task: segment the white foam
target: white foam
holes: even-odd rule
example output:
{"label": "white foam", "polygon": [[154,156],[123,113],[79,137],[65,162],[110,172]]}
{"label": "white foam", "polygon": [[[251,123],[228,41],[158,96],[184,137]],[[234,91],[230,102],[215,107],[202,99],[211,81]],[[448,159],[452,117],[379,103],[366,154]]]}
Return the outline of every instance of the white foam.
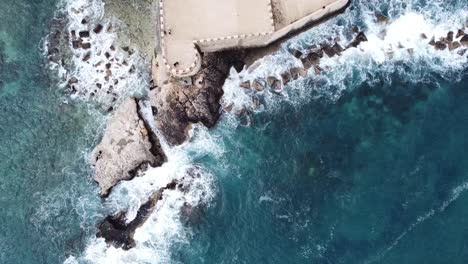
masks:
{"label": "white foam", "polygon": [[[78,0],[76,1],[65,1],[63,10],[69,19],[68,26],[68,32],[75,31],[77,37],[80,31],[89,31],[90,38],[82,38],[84,42],[92,44],[90,49],[74,49],[70,40],[69,50],[72,55],[70,62],[65,65],[51,64],[51,69],[55,69],[59,77],[64,81],[62,85],[65,89],[70,78],[75,77],[79,83],[72,84],[69,88],[72,99],[76,99],[94,102],[106,108],[127,95],[140,94],[149,86],[150,77],[148,64],[137,50],[132,55],[120,47],[117,33],[123,24],[116,19],[104,19],[104,3],[100,0]],[[96,33],[92,30],[99,24],[104,25],[101,33]],[[83,60],[88,54],[89,58],[86,62]],[[88,20],[85,24],[80,23],[84,19]],[[109,72],[105,66],[110,63]],[[112,76],[107,76],[110,72]]]}
{"label": "white foam", "polygon": [[468,182],[465,182],[452,189],[451,195],[442,203],[439,207],[431,209],[424,214],[417,217],[416,221],[413,223],[405,230],[386,248],[376,256],[372,258],[364,263],[373,263],[378,262],[387,254],[397,246],[402,239],[409,233],[411,232],[418,226],[434,216],[443,213],[446,209],[449,206],[459,198],[461,194],[462,194],[468,190]]}
{"label": "white foam", "polygon": [[[240,109],[250,109],[254,111],[275,111],[277,105],[283,102],[287,102],[295,106],[299,106],[315,97],[325,98],[333,101],[338,99],[343,91],[352,86],[357,86],[364,82],[372,83],[372,76],[379,74],[385,77],[395,72],[404,72],[406,81],[414,83],[425,80],[428,72],[439,74],[447,78],[458,78],[454,73],[459,72],[467,66],[467,56],[457,54],[463,47],[450,51],[446,49],[441,51],[428,44],[430,38],[434,36],[437,40],[441,37],[445,37],[449,31],[457,32],[458,28],[463,28],[468,15],[468,11],[461,9],[451,12],[442,10],[442,5],[434,5],[432,12],[414,11],[409,4],[406,9],[401,9],[394,0],[390,2],[397,14],[390,17],[387,24],[376,23],[374,10],[379,4],[374,2],[360,5],[362,16],[355,10],[349,10],[344,14],[313,29],[287,42],[281,51],[260,60],[260,65],[252,70],[246,69],[239,74],[231,74],[224,87],[225,91],[223,102],[224,107],[233,105],[233,110],[229,116],[231,120],[236,120],[235,114]],[[348,34],[355,21],[364,18],[365,31],[368,41],[362,42],[358,48],[349,48],[340,55],[330,58],[325,55],[320,62],[320,66],[323,70],[321,75],[317,75],[314,70],[310,70],[306,78],[290,82],[286,88],[279,92],[272,92],[267,89],[261,92],[248,91],[238,86],[244,80],[265,79],[269,76],[275,76],[278,80],[281,73],[286,71],[293,67],[297,67],[302,64],[288,52],[286,47],[293,48],[306,52],[308,47],[325,42],[329,39],[339,39],[338,43],[343,47],[352,41],[352,36]],[[259,98],[264,104],[260,107],[255,107],[254,98]],[[337,26],[337,20],[345,20],[348,26]],[[420,38],[423,32],[429,39]],[[440,19],[445,15],[447,19]],[[411,71],[405,69],[409,66]]]}
{"label": "white foam", "polygon": [[[68,263],[85,261],[92,263],[169,263],[171,259],[170,247],[176,244],[188,244],[192,232],[183,223],[180,216],[180,210],[184,204],[209,206],[216,193],[214,186],[214,178],[209,172],[194,166],[193,160],[198,157],[208,155],[223,155],[216,151],[216,139],[208,135],[207,128],[195,127],[197,134],[190,142],[178,147],[169,148],[167,152],[168,161],[161,166],[147,170],[143,176],[135,178],[131,181],[123,182],[114,188],[105,205],[115,213],[124,210],[128,210],[127,221],[133,220],[140,205],[146,202],[151,193],[166,185],[175,179],[186,186],[191,186],[186,193],[179,190],[165,190],[162,200],[158,202],[155,212],[150,217],[135,233],[134,238],[136,243],[136,247],[127,251],[107,246],[103,239],[90,238],[86,249],[82,256],[71,256],[67,259]],[[193,177],[187,176],[189,170],[197,176]]]}

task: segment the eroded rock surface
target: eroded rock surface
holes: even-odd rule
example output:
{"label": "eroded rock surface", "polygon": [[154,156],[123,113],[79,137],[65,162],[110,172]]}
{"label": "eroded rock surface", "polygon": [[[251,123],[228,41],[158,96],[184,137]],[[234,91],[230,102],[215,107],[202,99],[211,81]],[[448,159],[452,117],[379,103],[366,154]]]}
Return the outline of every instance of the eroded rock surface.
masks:
{"label": "eroded rock surface", "polygon": [[231,67],[233,66],[240,71],[244,65],[243,60],[243,51],[232,51],[206,54],[203,59],[202,70],[189,80],[173,80],[154,89],[150,92],[150,99],[155,115],[155,121],[168,142],[172,145],[178,145],[183,143],[187,137],[187,132],[191,125],[195,123],[200,123],[209,128],[213,127],[216,123],[220,115],[220,99],[223,94],[222,86],[229,73]]}
{"label": "eroded rock surface", "polygon": [[95,181],[99,184],[101,191],[101,196],[107,196],[112,187],[122,180],[129,180],[136,176],[138,171],[148,166],[160,166],[165,161],[165,157],[160,147],[159,142],[151,129],[145,122],[139,113],[138,104],[136,99],[130,98],[123,102],[115,112],[109,122],[102,140],[92,153],[91,162],[95,167]]}

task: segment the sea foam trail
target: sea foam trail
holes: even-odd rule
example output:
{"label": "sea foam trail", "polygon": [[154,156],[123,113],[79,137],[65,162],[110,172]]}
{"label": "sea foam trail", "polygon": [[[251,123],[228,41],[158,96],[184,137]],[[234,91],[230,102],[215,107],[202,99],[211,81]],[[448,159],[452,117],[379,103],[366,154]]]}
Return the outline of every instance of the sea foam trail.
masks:
{"label": "sea foam trail", "polygon": [[389,252],[393,250],[404,237],[418,226],[431,218],[436,215],[442,213],[463,194],[468,190],[468,182],[465,182],[452,189],[451,194],[439,207],[430,210],[423,215],[419,216],[414,223],[413,223],[403,232],[386,248],[376,256],[369,260],[363,263],[369,264],[372,263],[377,263],[385,257]]}

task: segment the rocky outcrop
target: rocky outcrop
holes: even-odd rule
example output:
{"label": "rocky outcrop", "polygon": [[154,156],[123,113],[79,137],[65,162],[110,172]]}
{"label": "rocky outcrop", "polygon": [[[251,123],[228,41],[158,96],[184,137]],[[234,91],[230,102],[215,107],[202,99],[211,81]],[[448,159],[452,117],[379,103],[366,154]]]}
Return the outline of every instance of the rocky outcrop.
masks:
{"label": "rocky outcrop", "polygon": [[167,189],[175,189],[176,185],[176,182],[171,182],[165,187],[155,191],[143,205],[139,209],[135,218],[128,223],[126,223],[127,217],[127,212],[121,212],[115,215],[106,217],[99,225],[96,237],[100,238],[104,238],[107,244],[110,244],[117,248],[122,248],[125,250],[135,247],[135,242],[133,238],[136,229],[142,225],[149,217],[153,213],[158,201],[162,199],[163,192]]}
{"label": "rocky outcrop", "polygon": [[150,91],[150,101],[155,113],[155,119],[156,123],[170,145],[178,145],[183,143],[187,137],[187,132],[191,124],[200,123],[209,128],[213,127],[216,123],[220,115],[220,99],[224,93],[222,89],[225,79],[228,77],[230,68],[233,66],[240,71],[244,64],[242,59],[244,55],[242,51],[231,51],[205,54],[202,65],[202,70],[191,78],[186,80],[180,80],[172,79],[167,83]]}
{"label": "rocky outcrop", "polygon": [[136,176],[139,170],[149,166],[159,166],[165,161],[165,157],[162,151],[158,140],[156,136],[139,112],[138,103],[136,99],[131,98],[123,102],[114,113],[108,124],[104,135],[100,144],[94,149],[91,159],[91,163],[95,168],[95,174],[94,179],[99,184],[101,192],[101,196],[107,196],[112,187],[122,180],[129,180]]}
{"label": "rocky outcrop", "polygon": [[[135,246],[134,235],[136,229],[142,226],[149,218],[154,211],[157,204],[169,190],[175,190],[187,194],[192,188],[196,188],[194,181],[202,176],[198,167],[192,167],[186,171],[185,176],[177,180],[173,180],[164,187],[160,188],[153,193],[144,204],[140,206],[134,219],[128,222],[127,216],[128,212],[124,211],[117,214],[108,216],[98,225],[96,237],[105,239],[106,243],[115,247],[127,250]],[[193,204],[187,201],[179,208],[181,220],[186,224],[194,225],[200,223],[203,215],[203,211],[206,205],[204,201],[206,198],[204,193],[200,198],[200,202]]]}

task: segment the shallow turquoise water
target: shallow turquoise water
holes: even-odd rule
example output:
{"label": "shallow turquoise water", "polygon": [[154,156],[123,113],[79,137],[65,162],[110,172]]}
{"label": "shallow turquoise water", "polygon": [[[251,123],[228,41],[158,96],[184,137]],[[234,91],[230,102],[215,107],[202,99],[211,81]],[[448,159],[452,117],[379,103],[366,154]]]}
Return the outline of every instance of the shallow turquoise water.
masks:
{"label": "shallow turquoise water", "polygon": [[2,0],[0,12],[0,80],[3,86],[0,93],[0,263],[59,263],[64,260],[67,254],[79,251],[83,244],[86,232],[79,226],[84,218],[78,210],[80,203],[88,198],[97,200],[95,185],[91,182],[82,151],[90,147],[95,139],[89,136],[94,129],[91,117],[85,105],[62,105],[63,98],[55,80],[49,79],[44,56],[40,49],[42,40],[48,33],[48,24],[55,11],[56,0],[44,1],[18,1]]}
{"label": "shallow turquoise water", "polygon": [[[468,71],[435,71],[434,61],[406,62],[375,64],[370,72],[350,74],[344,81],[347,88],[336,101],[324,96],[291,103],[278,96],[276,105],[254,115],[252,125],[248,127],[238,126],[233,130],[226,117],[222,118],[219,126],[210,132],[224,148],[224,155],[196,157],[196,163],[216,176],[216,195],[199,222],[189,228],[192,232],[191,238],[183,243],[175,242],[171,251],[174,262],[195,263],[466,263],[468,259],[468,195],[468,156],[464,154],[468,146]],[[70,255],[80,257],[95,232],[95,225],[109,210],[98,197],[85,156],[95,144],[101,131],[92,107],[83,103],[63,104],[64,97],[47,70],[40,47],[55,9],[56,1],[0,0],[3,7],[0,11],[0,80],[3,87],[0,93],[0,244],[0,263],[61,263]],[[367,15],[360,6],[367,6],[371,11],[379,10],[394,19],[403,13],[410,2],[417,11],[431,16],[437,1],[388,1],[380,6],[371,1],[356,1],[351,5],[348,19],[336,18],[337,25],[347,28],[349,21],[365,27],[364,19]],[[450,11],[467,8],[465,1],[448,1],[440,9]],[[300,83],[302,91],[315,92],[316,80],[307,79]],[[331,85],[329,90],[340,90]]]}

